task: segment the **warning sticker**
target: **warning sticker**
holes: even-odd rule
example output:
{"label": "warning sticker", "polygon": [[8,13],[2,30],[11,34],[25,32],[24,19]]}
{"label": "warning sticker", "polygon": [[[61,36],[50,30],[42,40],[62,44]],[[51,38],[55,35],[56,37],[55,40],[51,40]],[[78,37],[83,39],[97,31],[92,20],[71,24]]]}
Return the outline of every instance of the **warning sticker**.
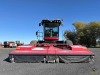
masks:
{"label": "warning sticker", "polygon": [[71,46],[74,48],[82,48],[82,46]]}
{"label": "warning sticker", "polygon": [[81,46],[72,46],[70,47],[76,48],[80,48],[87,49],[87,47]]}
{"label": "warning sticker", "polygon": [[34,48],[31,50],[44,50],[44,48],[43,48],[37,47],[39,48]]}
{"label": "warning sticker", "polygon": [[17,46],[20,47],[33,47],[31,46]]}

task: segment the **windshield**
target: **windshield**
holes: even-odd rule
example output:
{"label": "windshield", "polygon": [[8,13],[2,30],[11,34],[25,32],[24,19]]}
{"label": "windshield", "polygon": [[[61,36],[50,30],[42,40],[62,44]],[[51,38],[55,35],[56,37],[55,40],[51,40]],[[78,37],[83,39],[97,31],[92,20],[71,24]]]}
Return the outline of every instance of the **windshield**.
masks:
{"label": "windshield", "polygon": [[44,30],[45,28],[45,33],[44,33],[46,37],[58,37],[58,33],[59,29],[58,28],[60,27],[56,26],[58,27],[45,27]]}

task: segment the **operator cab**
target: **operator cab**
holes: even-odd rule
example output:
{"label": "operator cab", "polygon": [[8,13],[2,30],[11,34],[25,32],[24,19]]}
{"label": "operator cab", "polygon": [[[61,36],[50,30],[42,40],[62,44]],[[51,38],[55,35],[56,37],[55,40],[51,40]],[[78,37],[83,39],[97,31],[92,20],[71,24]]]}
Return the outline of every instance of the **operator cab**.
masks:
{"label": "operator cab", "polygon": [[61,20],[42,20],[42,22],[40,24],[43,26],[44,30],[44,40],[47,41],[58,41],[59,39],[59,27],[61,24]]}
{"label": "operator cab", "polygon": [[59,36],[59,32],[58,34],[59,30],[58,32],[59,28],[60,27],[52,26],[45,26],[44,29],[44,36],[47,37],[58,37]]}

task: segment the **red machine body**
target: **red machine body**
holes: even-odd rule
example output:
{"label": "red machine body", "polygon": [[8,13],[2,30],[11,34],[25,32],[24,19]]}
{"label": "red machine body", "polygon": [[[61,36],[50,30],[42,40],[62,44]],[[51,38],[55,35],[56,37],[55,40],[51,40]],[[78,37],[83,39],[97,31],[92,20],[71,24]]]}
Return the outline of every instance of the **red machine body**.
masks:
{"label": "red machine body", "polygon": [[[73,62],[88,62],[93,61],[94,53],[90,51],[85,47],[80,45],[71,45],[66,42],[68,41],[59,41],[59,26],[63,23],[59,20],[42,20],[41,24],[39,24],[39,26],[42,25],[44,28],[44,36],[43,40],[38,39],[38,40],[37,44],[33,45],[28,45],[18,46],[16,49],[16,50],[11,51],[9,54],[9,58],[10,62],[36,62],[34,63],[38,62],[42,62],[46,63],[47,61],[47,63],[52,62],[57,63],[62,62],[66,63]],[[39,37],[39,31],[36,32],[37,37]]]}
{"label": "red machine body", "polygon": [[66,55],[94,55],[94,53],[93,53],[86,48],[86,47],[79,45],[74,45],[70,46],[69,45],[70,49],[67,49],[63,48],[65,49],[61,48],[63,49],[55,47],[52,45],[46,45],[42,47],[38,47],[29,45],[23,46],[25,45],[21,46],[20,46],[15,49],[17,50],[13,50],[13,51],[9,53],[12,54],[16,54],[14,55],[19,54],[27,54],[25,55],[30,54],[35,55],[33,54],[39,55],[44,54],[47,55],[45,54],[57,55],[61,55],[59,54],[63,55],[61,54]]}

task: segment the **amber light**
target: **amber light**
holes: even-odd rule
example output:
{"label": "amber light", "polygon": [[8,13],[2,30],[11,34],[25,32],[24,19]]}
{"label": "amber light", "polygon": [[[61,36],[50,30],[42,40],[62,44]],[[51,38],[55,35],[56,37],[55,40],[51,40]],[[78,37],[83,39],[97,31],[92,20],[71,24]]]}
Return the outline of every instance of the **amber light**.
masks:
{"label": "amber light", "polygon": [[16,50],[20,50],[20,47],[17,47]]}
{"label": "amber light", "polygon": [[86,47],[83,47],[83,49],[88,50]]}

